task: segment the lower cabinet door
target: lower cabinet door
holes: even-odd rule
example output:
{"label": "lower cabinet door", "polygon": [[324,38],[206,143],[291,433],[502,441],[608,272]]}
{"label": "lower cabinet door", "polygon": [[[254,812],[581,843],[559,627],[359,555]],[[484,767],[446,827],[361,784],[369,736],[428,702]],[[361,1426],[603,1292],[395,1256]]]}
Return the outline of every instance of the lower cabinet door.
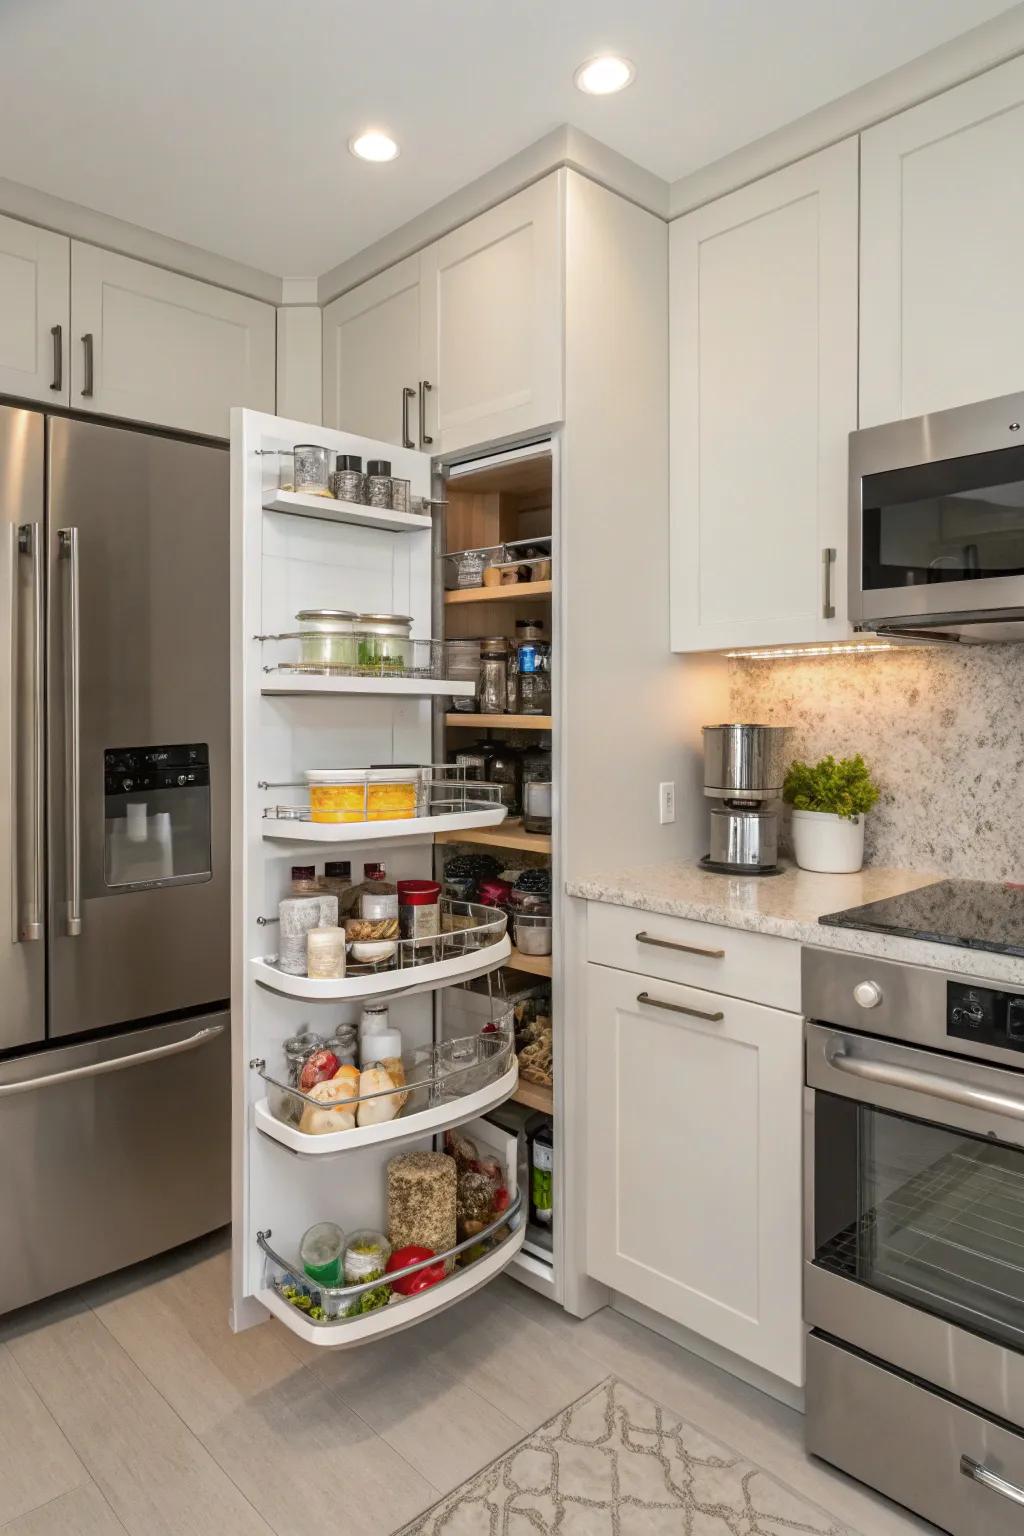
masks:
{"label": "lower cabinet door", "polygon": [[798,1015],[592,964],[587,965],[587,1266],[589,1273],[616,1290],[791,1383],[802,1384],[801,1213],[802,1021]]}

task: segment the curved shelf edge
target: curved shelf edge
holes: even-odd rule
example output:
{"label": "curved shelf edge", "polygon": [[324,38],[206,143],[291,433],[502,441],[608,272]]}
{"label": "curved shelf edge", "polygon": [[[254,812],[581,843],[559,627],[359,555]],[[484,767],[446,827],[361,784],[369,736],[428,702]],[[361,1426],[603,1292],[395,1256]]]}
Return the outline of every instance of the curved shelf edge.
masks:
{"label": "curved shelf edge", "polygon": [[396,1143],[455,1127],[486,1113],[508,1099],[516,1092],[518,1083],[518,1065],[515,1057],[506,1073],[484,1088],[433,1108],[377,1125],[315,1135],[301,1132],[295,1126],[278,1121],[270,1111],[267,1099],[258,1100],[254,1106],[254,1122],[256,1130],[298,1155],[313,1158],[326,1155],[336,1155],[385,1142]]}
{"label": "curved shelf edge", "polygon": [[525,1240],[526,1224],[524,1219],[516,1231],[491,1253],[480,1259],[468,1269],[457,1273],[434,1287],[358,1319],[342,1323],[316,1324],[282,1298],[272,1287],[261,1287],[255,1298],[297,1336],[316,1346],[332,1348],[351,1347],[387,1333],[398,1332],[442,1311],[473,1293],[504,1270],[518,1254]]}
{"label": "curved shelf edge", "polygon": [[254,980],[269,990],[308,1002],[342,1002],[383,995],[408,996],[439,989],[486,974],[506,964],[511,953],[511,942],[506,934],[500,941],[450,960],[356,977],[324,980],[286,975],[265,958],[254,958],[249,961],[250,972]]}
{"label": "curved shelf edge", "polygon": [[445,813],[432,816],[382,821],[364,821],[343,823],[286,822],[264,817],[261,822],[263,840],[293,842],[310,842],[342,845],[355,842],[371,842],[416,837],[431,837],[435,835],[497,826],[507,819],[507,808],[503,806],[479,811]]}

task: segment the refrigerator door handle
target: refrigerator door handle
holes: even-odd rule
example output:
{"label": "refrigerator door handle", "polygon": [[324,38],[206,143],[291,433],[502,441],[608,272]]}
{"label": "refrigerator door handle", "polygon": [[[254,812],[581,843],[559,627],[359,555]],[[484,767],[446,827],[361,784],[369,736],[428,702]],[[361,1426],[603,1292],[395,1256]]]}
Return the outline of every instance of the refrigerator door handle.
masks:
{"label": "refrigerator door handle", "polygon": [[24,1080],[0,1084],[0,1098],[66,1084],[71,1082],[103,1075],[194,1050],[208,1043],[224,1032],[225,1025],[214,1025],[202,1029],[192,1036],[128,1055]]}
{"label": "refrigerator door handle", "polygon": [[[27,894],[23,899],[18,836],[14,840],[14,848],[17,936],[18,941],[38,941],[43,937],[44,791],[45,739],[43,656],[44,641],[43,576],[39,526],[26,522],[15,529],[16,559],[27,555],[30,562],[32,607],[31,621],[32,653],[30,687],[32,716],[31,737],[31,827],[30,848],[31,868]],[[14,673],[11,690],[17,717],[20,701],[21,618],[19,608],[20,581],[15,570],[12,591],[12,605]],[[13,801],[19,812],[22,802],[22,786],[16,783]],[[14,762],[20,763],[20,752],[16,749]],[[21,721],[16,719],[15,741]]]}
{"label": "refrigerator door handle", "polygon": [[80,698],[79,675],[80,647],[80,600],[78,528],[72,527],[57,530],[59,553],[67,562],[68,573],[64,619],[65,784],[66,930],[68,937],[80,936],[82,929],[81,904],[80,756]]}

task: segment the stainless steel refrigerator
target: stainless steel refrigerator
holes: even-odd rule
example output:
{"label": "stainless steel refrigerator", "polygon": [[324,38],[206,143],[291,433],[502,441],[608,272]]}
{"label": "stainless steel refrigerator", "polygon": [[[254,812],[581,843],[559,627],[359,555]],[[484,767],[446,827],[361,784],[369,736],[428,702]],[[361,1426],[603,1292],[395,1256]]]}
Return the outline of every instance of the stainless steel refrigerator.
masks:
{"label": "stainless steel refrigerator", "polygon": [[230,1204],[229,897],[229,461],[220,447],[0,405],[0,884],[0,1312],[175,1246],[228,1221]]}

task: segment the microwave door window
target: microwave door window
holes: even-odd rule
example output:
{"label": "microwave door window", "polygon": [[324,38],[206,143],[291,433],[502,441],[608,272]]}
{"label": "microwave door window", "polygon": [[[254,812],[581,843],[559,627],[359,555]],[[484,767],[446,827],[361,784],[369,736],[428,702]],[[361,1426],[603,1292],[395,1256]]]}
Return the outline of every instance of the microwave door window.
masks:
{"label": "microwave door window", "polygon": [[868,476],[862,481],[864,590],[875,590],[1024,574],[1024,448],[962,457]]}

